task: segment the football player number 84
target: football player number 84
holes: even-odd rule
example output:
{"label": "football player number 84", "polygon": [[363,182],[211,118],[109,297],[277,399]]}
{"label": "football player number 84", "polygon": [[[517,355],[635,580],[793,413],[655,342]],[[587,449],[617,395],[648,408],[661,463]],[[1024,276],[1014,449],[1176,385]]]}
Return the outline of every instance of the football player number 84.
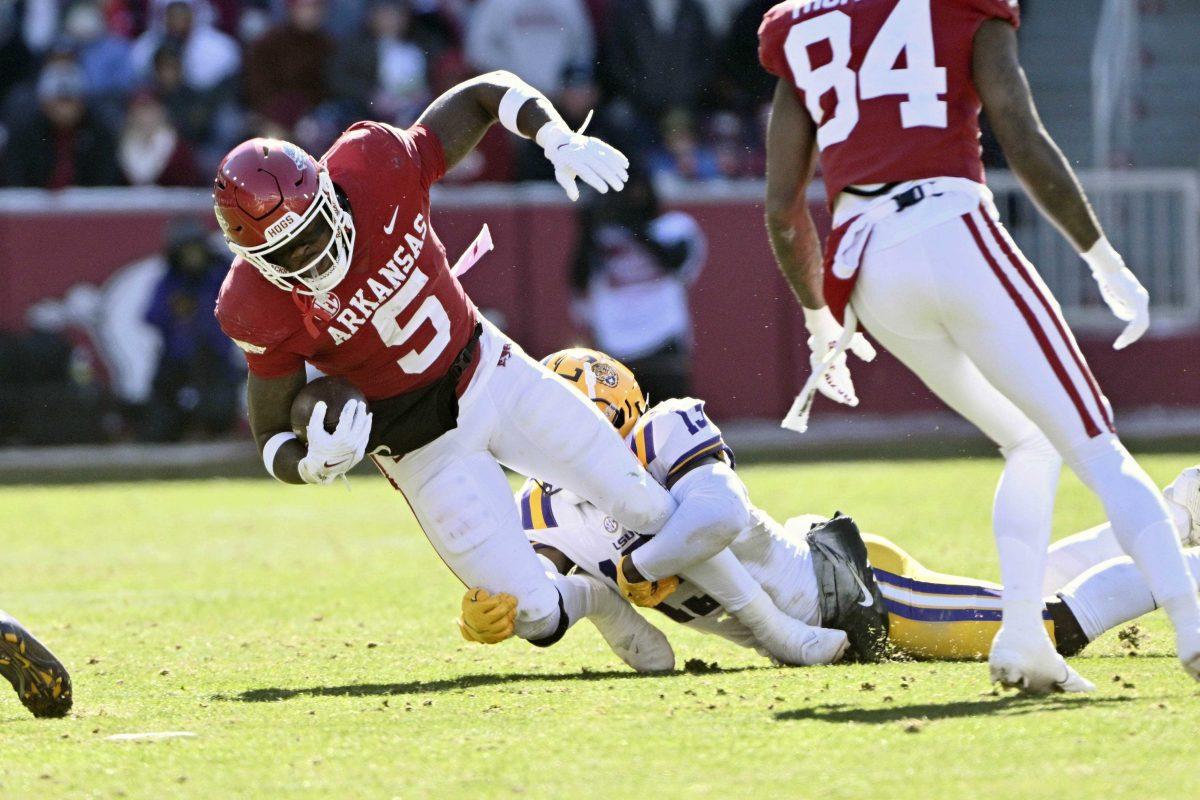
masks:
{"label": "football player number 84", "polygon": [[432,324],[435,332],[433,339],[422,349],[413,349],[397,360],[400,369],[409,374],[420,374],[436,362],[451,340],[451,323],[448,315],[438,298],[433,295],[427,296],[406,323],[400,325],[399,317],[417,296],[428,281],[428,277],[415,267],[410,277],[399,291],[381,305],[372,317],[372,322],[386,346],[395,347],[403,346],[425,322]]}
{"label": "football player number 84", "polygon": [[[804,91],[807,108],[813,119],[821,123],[816,136],[821,149],[847,139],[859,121],[858,101],[893,95],[907,96],[900,104],[901,125],[905,128],[923,126],[945,128],[947,124],[947,103],[937,98],[946,92],[946,70],[935,65],[934,48],[929,0],[900,0],[871,42],[857,75],[848,65],[851,55],[851,17],[844,12],[834,11],[815,17],[792,27],[784,44],[784,51],[798,88]],[[809,54],[809,46],[826,41],[832,52],[831,60],[814,69]],[[835,92],[836,108],[827,120],[821,106],[821,97],[830,91]],[[901,53],[905,54],[905,67],[895,68]]]}

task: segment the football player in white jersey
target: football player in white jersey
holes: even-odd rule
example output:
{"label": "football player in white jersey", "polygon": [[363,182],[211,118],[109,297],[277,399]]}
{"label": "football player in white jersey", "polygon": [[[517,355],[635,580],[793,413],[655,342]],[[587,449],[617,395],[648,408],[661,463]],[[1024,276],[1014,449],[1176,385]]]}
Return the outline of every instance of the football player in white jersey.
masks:
{"label": "football player in white jersey", "polygon": [[[639,416],[640,396],[619,364],[592,352],[575,350],[550,356],[546,361],[592,399],[620,426],[631,422],[627,442],[652,475],[675,491],[699,463],[724,476],[727,501],[744,509],[744,526],[731,531],[714,524],[692,530],[691,554],[676,561],[685,572],[714,546],[727,547],[778,609],[808,625],[837,627],[850,635],[850,656],[873,661],[884,655],[883,633],[896,651],[918,658],[956,659],[985,657],[1001,621],[1000,586],[991,582],[933,572],[885,537],[859,533],[848,517],[800,516],[782,525],[750,503],[744,486],[732,473],[732,454],[697,400],[668,400]],[[1156,603],[1131,560],[1122,553],[1110,525],[1105,524],[1059,541],[1050,549],[1042,620],[1061,655],[1072,656],[1105,631],[1152,611]],[[629,594],[629,564],[636,560],[635,575],[653,561],[641,559],[656,537],[642,537],[575,496],[530,479],[518,493],[523,523],[538,553],[563,574],[575,568]],[[749,627],[698,582],[686,579],[660,597],[654,607],[673,620],[771,655]],[[1200,572],[1200,466],[1184,471],[1164,492],[1194,575]],[[485,628],[494,623],[473,610],[468,591],[462,624]],[[709,519],[734,519],[733,515],[713,513]],[[498,641],[507,636],[494,636],[476,641]],[[615,375],[617,386],[603,382]]]}

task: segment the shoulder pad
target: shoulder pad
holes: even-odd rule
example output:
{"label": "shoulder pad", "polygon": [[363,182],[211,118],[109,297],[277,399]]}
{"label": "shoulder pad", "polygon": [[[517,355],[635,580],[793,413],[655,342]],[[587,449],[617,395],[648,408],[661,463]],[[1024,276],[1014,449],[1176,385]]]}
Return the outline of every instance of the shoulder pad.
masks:
{"label": "shoulder pad", "polygon": [[725,443],[720,430],[704,411],[704,402],[693,398],[670,399],[657,404],[643,415],[631,436],[631,446],[638,458],[658,481],[668,487],[694,463],[709,456],[726,453],[732,463],[732,452]]}
{"label": "shoulder pad", "polygon": [[287,293],[273,286],[259,274],[253,265],[238,257],[233,263],[220,288],[214,312],[222,330],[244,350],[251,353],[263,351],[284,341],[297,331],[302,323],[299,314]]}

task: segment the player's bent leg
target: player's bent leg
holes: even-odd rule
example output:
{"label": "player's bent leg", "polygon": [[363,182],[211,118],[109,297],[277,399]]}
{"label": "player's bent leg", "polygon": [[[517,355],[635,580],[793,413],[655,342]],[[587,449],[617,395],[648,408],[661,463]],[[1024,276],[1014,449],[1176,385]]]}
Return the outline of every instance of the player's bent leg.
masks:
{"label": "player's bent leg", "polygon": [[959,301],[945,312],[956,339],[987,379],[1039,426],[1083,482],[1102,499],[1122,548],[1134,559],[1175,626],[1181,659],[1187,672],[1200,680],[1200,604],[1196,600],[1195,584],[1184,565],[1177,538],[1163,500],[1146,475],[1115,438],[1110,408],[1045,284],[991,215],[981,209],[963,217],[963,224],[973,240],[979,257],[942,270],[950,295]]}
{"label": "player's bent leg", "polygon": [[23,704],[37,717],[62,717],[71,709],[73,701],[70,676],[63,664],[16,619],[0,610],[0,675],[9,681]]}
{"label": "player's bent leg", "polygon": [[[1054,542],[1050,548],[1043,594],[1051,595],[1092,568],[1106,561],[1127,556],[1118,541],[1110,523],[1102,524]],[[1163,489],[1163,496],[1182,546],[1186,548],[1200,545],[1200,468],[1193,467],[1181,472],[1174,481]],[[1198,510],[1192,511],[1188,505],[1189,500]]]}
{"label": "player's bent leg", "polygon": [[594,406],[575,389],[536,362],[513,344],[506,364],[496,370],[487,386],[501,418],[488,444],[497,458],[514,470],[575,493],[617,519],[626,528],[650,535],[659,531],[677,506],[671,495],[646,472],[612,426]]}
{"label": "player's bent leg", "polygon": [[[1093,566],[1061,589],[1058,596],[1069,609],[1085,637],[1085,643],[1093,641],[1105,632],[1153,611],[1157,606],[1153,595],[1147,586],[1142,575],[1130,558],[1123,556]],[[1200,548],[1189,548],[1183,554],[1192,576],[1200,581]]]}
{"label": "player's bent leg", "polygon": [[1001,586],[992,582],[939,572],[929,569],[894,542],[876,534],[866,533],[862,537],[866,544],[871,566],[889,614],[889,642],[901,652],[914,658],[944,660],[968,660],[986,658],[1001,622]]}
{"label": "player's bent leg", "polygon": [[563,612],[576,589],[572,586],[559,587],[546,576],[544,565],[528,543],[504,472],[488,452],[473,452],[461,444],[454,430],[401,460],[375,458],[381,470],[404,495],[431,544],[448,568],[469,588],[484,588],[491,594],[507,594],[516,599],[515,634],[534,643],[545,645],[558,641],[575,620]]}
{"label": "player's bent leg", "polygon": [[[963,252],[962,232],[954,222],[933,229],[940,246],[936,251],[926,248],[922,237],[868,256],[851,302],[869,331],[942,399],[997,443],[1006,457],[1005,472],[998,489],[992,514],[1003,576],[1013,587],[1002,595],[1002,616],[1011,624],[1008,635],[1024,643],[1020,651],[1031,673],[1072,676],[1043,629],[1040,596],[1057,476],[1057,462],[1033,423],[982,374],[974,362],[942,325],[944,287],[932,278],[932,272],[915,266],[941,259],[943,243],[951,256],[973,257]],[[907,271],[890,268],[909,264]]]}
{"label": "player's bent leg", "polygon": [[851,644],[846,632],[829,627],[819,627],[817,618],[806,620],[791,617],[780,608],[731,551],[726,549],[707,560],[691,566],[681,576],[700,587],[752,633],[757,644],[772,658],[782,664],[800,666],[832,664],[842,659]]}

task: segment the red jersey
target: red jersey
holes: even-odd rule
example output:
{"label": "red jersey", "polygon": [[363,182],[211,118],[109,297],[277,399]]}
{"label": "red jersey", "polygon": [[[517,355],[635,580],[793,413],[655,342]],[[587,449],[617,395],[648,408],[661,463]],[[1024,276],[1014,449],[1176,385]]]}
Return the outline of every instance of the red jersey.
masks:
{"label": "red jersey", "polygon": [[973,38],[983,20],[995,17],[1019,26],[1018,0],[787,0],[767,11],[759,30],[759,60],[769,72],[791,83],[816,124],[820,158],[830,204],[847,185],[899,182],[941,176],[984,181],[978,122],[981,105],[972,80]]}
{"label": "red jersey", "polygon": [[248,261],[235,259],[220,291],[215,312],[222,329],[244,350],[251,373],[266,378],[285,376],[303,368],[306,361],[324,373],[347,379],[374,402],[425,387],[445,375],[474,332],[476,309],[450,270],[444,248],[430,224],[429,188],[446,172],[442,143],[421,124],[403,131],[379,122],[358,122],[346,130],[321,159],[336,187],[344,193],[353,219],[355,238],[349,271],[329,296],[324,309],[333,315],[315,339],[304,325],[304,315],[290,294],[271,284]]}

